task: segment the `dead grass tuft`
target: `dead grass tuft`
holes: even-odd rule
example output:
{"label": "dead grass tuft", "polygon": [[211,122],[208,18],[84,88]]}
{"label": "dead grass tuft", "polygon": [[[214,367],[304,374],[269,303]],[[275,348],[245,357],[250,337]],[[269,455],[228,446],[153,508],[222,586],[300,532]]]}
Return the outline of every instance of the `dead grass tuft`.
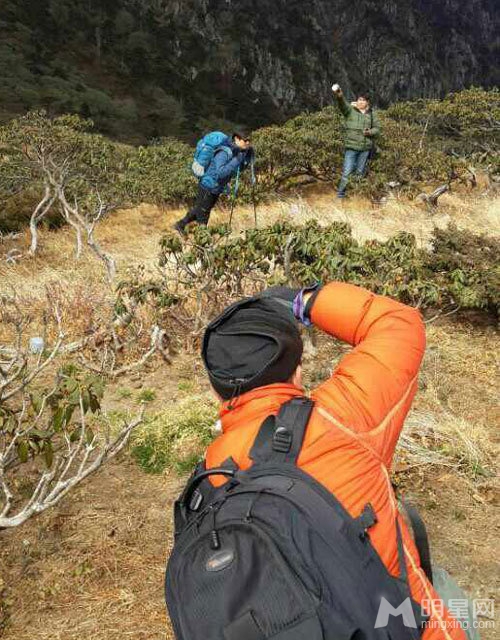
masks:
{"label": "dead grass tuft", "polygon": [[163,471],[180,474],[190,472],[198,461],[202,459],[205,449],[213,438],[213,428],[217,418],[217,409],[213,398],[204,396],[191,396],[145,419],[144,423],[135,431],[132,437],[132,451],[135,458],[143,469],[148,472],[158,473]]}
{"label": "dead grass tuft", "polygon": [[415,404],[415,408],[424,412],[445,413],[459,416],[469,423],[483,426],[492,434],[493,427],[499,423],[498,402],[499,363],[498,352],[498,332],[494,326],[481,326],[468,323],[454,323],[450,321],[443,321],[427,325],[427,350],[422,369],[420,383],[421,389]]}
{"label": "dead grass tuft", "polygon": [[419,467],[441,467],[448,468],[460,473],[471,480],[476,480],[494,476],[493,466],[492,443],[489,442],[488,431],[483,425],[470,423],[462,418],[442,412],[438,415],[413,411],[407,420],[399,442],[398,455],[396,466],[397,470],[407,472]]}
{"label": "dead grass tuft", "polygon": [[493,327],[474,327],[469,324],[444,323],[427,325],[427,350],[420,378],[420,389],[400,441],[400,468],[441,466],[450,468],[471,480],[494,476],[499,444],[494,435],[500,423],[497,400],[498,379],[498,335]]}

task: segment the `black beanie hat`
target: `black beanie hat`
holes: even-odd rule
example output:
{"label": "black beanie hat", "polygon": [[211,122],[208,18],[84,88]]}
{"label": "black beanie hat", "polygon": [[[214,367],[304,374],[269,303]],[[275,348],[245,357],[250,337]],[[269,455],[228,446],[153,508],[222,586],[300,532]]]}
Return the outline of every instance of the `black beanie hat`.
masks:
{"label": "black beanie hat", "polygon": [[227,400],[258,387],[289,380],[302,360],[303,343],[293,314],[271,298],[254,297],[245,299],[230,306],[207,327],[203,340],[202,355],[212,386],[223,399]]}

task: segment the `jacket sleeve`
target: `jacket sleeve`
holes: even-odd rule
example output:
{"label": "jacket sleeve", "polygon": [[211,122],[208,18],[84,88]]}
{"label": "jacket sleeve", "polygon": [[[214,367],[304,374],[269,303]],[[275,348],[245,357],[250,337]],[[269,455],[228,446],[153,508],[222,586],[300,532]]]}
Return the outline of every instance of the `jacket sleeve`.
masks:
{"label": "jacket sleeve", "polygon": [[310,315],[314,325],[331,335],[353,346],[353,350],[342,358],[330,378],[312,393],[312,397],[326,412],[332,422],[351,431],[368,446],[389,466],[406,416],[409,410],[418,386],[417,378],[425,348],[425,333],[424,324],[418,311],[386,297],[376,295],[362,288],[343,283],[331,283],[323,288],[316,297]]}
{"label": "jacket sleeve", "polygon": [[255,160],[255,152],[253,148],[251,148],[242,154],[241,164],[240,165],[240,169],[243,171],[247,169]]}
{"label": "jacket sleeve", "polygon": [[216,174],[218,182],[224,182],[234,174],[240,165],[242,159],[240,153],[228,161],[228,155],[225,151],[221,151],[215,155],[214,160]]}
{"label": "jacket sleeve", "polygon": [[345,95],[335,95],[335,98],[338,106],[341,112],[344,116],[344,117],[348,117],[350,112],[352,108],[350,104],[349,104],[344,96]]}
{"label": "jacket sleeve", "polygon": [[379,136],[381,132],[381,129],[380,120],[378,115],[375,111],[373,114],[373,126],[370,130],[370,135],[373,137]]}

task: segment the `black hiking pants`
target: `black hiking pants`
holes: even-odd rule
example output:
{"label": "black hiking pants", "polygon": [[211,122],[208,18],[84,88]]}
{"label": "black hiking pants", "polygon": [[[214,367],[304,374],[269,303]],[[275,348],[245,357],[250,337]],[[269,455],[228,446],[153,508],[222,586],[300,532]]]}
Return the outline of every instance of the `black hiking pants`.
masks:
{"label": "black hiking pants", "polygon": [[195,221],[201,225],[207,225],[209,220],[210,214],[212,210],[219,198],[219,194],[214,194],[209,191],[200,185],[199,185],[196,199],[194,205],[190,210],[178,223],[178,224],[182,229],[188,224]]}

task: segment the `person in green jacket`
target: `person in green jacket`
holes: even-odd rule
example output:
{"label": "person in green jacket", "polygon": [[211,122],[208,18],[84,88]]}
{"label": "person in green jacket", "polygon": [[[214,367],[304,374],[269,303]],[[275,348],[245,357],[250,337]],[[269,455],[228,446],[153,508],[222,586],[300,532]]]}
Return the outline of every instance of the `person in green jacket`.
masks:
{"label": "person in green jacket", "polygon": [[366,95],[360,94],[355,103],[348,103],[339,85],[333,85],[332,89],[339,108],[345,119],[345,150],[343,170],[337,193],[339,198],[344,198],[350,175],[354,173],[362,178],[366,173],[369,159],[374,149],[376,137],[380,135],[380,124],[378,116],[371,108],[369,99]]}

